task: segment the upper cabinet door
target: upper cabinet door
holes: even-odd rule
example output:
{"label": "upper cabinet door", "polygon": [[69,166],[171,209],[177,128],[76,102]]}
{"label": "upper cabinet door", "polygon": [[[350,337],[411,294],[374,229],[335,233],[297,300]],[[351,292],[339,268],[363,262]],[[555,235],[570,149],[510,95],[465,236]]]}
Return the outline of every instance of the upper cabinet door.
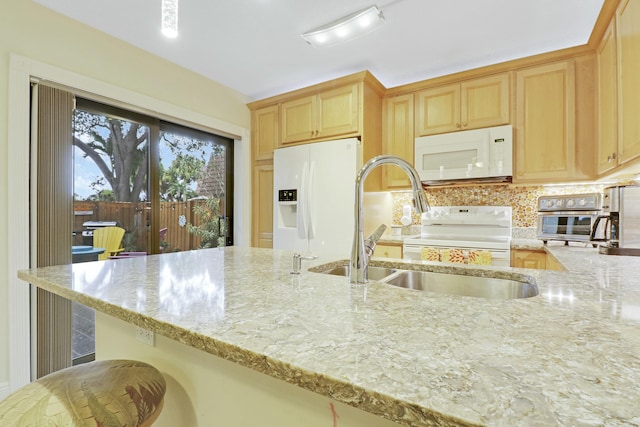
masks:
{"label": "upper cabinet door", "polygon": [[279,109],[277,104],[253,111],[252,118],[254,156],[254,160],[273,159],[273,150],[277,147],[279,138],[279,117],[278,113]]}
{"label": "upper cabinet door", "polygon": [[619,162],[622,163],[640,156],[640,15],[640,1],[634,0],[626,0],[621,2],[620,6],[617,12],[617,25],[619,88],[618,86],[619,102]]}
{"label": "upper cabinet door", "polygon": [[358,84],[353,84],[348,86],[326,91],[318,95],[318,114],[317,137],[323,137],[335,136],[359,132],[359,107]]}
{"label": "upper cabinet door", "polygon": [[517,96],[516,111],[516,173],[514,177],[519,181],[535,181],[542,182],[573,177],[575,165],[575,112],[576,108],[575,93],[575,65],[573,61],[566,61],[516,71]]}
{"label": "upper cabinet door", "polygon": [[344,135],[357,134],[359,130],[359,84],[354,84],[324,91],[316,95],[306,96],[282,102],[281,112],[282,144],[286,144]]}
{"label": "upper cabinet door", "polygon": [[502,125],[510,123],[510,106],[509,97],[510,75],[507,73],[473,80],[461,83],[461,125],[462,129],[471,129]]}
{"label": "upper cabinet door", "polygon": [[416,96],[416,135],[421,136],[441,133],[452,132],[461,129],[460,114],[460,84],[454,84],[445,86],[427,89],[418,92]]}
{"label": "upper cabinet door", "polygon": [[439,87],[426,89],[418,92],[416,100],[416,135],[421,136],[502,125],[510,123],[510,73],[504,73]]}
{"label": "upper cabinet door", "polygon": [[[387,98],[383,100],[383,120],[382,124],[383,138],[383,153],[395,155],[400,157],[413,165],[414,163],[414,94],[406,94]],[[407,175],[403,170],[397,167],[386,167],[382,168],[383,176],[383,186],[387,189],[410,188],[411,184]]]}
{"label": "upper cabinet door", "polygon": [[282,144],[285,144],[314,138],[317,132],[316,126],[317,118],[317,100],[315,95],[299,98],[281,103],[281,118]]}
{"label": "upper cabinet door", "polygon": [[617,80],[615,22],[613,20],[604,35],[598,50],[598,56],[597,60],[598,70],[598,133],[597,170],[598,174],[605,173],[618,165],[617,157],[618,153],[618,135],[617,128],[618,124],[617,105]]}

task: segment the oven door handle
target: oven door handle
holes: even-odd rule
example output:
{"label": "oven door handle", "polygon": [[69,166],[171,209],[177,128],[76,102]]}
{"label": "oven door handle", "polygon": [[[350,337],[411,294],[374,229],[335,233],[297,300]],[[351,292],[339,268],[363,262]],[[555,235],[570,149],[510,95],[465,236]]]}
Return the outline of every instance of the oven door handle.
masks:
{"label": "oven door handle", "polygon": [[[590,237],[590,241],[599,242],[604,242],[608,241],[606,234],[607,227],[610,220],[610,215],[600,215],[596,217],[596,218],[593,224]],[[595,238],[599,223],[603,219],[605,220],[603,230],[603,238]]]}

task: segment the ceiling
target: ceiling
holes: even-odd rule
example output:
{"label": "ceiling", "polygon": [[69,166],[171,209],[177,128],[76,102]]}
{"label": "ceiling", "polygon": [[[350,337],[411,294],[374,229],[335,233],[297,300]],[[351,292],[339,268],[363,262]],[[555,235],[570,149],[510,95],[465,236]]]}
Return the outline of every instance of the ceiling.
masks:
{"label": "ceiling", "polygon": [[374,4],[367,0],[179,0],[179,37],[169,40],[160,34],[160,0],[33,0],[38,3],[225,85],[245,95],[248,101],[259,99],[367,69],[387,88],[508,60],[585,44],[588,40],[604,0],[381,0],[377,4],[387,19],[383,27],[352,41],[326,48],[314,48],[301,39],[300,34]]}

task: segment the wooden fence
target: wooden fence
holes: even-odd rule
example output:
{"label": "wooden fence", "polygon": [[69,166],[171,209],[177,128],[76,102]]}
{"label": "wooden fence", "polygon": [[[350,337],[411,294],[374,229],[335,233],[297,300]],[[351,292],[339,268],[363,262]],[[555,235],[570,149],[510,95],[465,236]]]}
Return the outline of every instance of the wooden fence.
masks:
{"label": "wooden fence", "polygon": [[[150,208],[147,203],[74,201],[74,220],[73,229],[75,234],[74,245],[83,245],[82,231],[84,228],[82,224],[87,221],[117,221],[119,226],[126,230],[123,242],[126,251],[145,251],[150,253],[158,251],[148,250],[150,239]],[[206,200],[194,200],[185,202],[160,202],[159,224],[158,229],[153,231],[159,233],[165,228],[163,251],[189,250],[198,248],[201,243],[201,239],[187,231],[187,224],[201,225],[199,216],[194,213],[194,207],[205,204]],[[182,222],[180,216],[184,216]]]}

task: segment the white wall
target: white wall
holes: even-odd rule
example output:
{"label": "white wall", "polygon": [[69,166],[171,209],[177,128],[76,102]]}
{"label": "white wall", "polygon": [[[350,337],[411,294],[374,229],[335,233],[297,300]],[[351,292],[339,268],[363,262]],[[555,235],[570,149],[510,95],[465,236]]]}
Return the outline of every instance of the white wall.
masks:
{"label": "white wall", "polygon": [[35,4],[29,0],[4,0],[0,20],[0,398],[6,390],[9,377],[9,361],[8,278],[15,276],[15,271],[9,271],[8,254],[16,244],[8,239],[12,225],[8,223],[9,213],[13,206],[7,195],[8,189],[24,182],[19,182],[23,177],[8,176],[9,111],[16,107],[9,104],[9,93],[10,55],[15,54],[107,84],[170,104],[243,129],[250,129],[250,113],[245,104],[248,99],[224,86],[168,62]]}

